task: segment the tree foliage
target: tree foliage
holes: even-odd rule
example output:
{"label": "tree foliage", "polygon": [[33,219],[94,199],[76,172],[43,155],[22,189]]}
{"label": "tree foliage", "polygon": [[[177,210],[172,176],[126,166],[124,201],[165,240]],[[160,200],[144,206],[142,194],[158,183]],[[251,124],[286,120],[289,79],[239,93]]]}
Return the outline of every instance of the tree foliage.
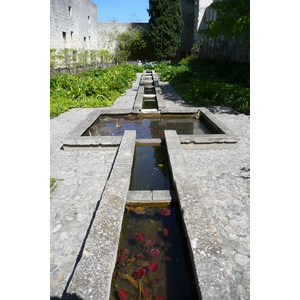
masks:
{"label": "tree foliage", "polygon": [[123,63],[129,60],[143,59],[147,58],[149,52],[148,48],[149,43],[148,38],[146,32],[143,28],[139,27],[133,28],[135,27],[129,27],[125,32],[121,33],[117,36],[117,40],[116,53],[115,59],[117,63]]}
{"label": "tree foliage", "polygon": [[225,0],[223,1],[217,1],[211,4],[211,8],[215,9],[217,12],[217,19],[208,21],[208,25],[206,29],[199,30],[200,35],[202,32],[207,38],[216,39],[220,37],[224,37],[227,42],[233,39],[237,41],[240,47],[250,47],[250,0]]}
{"label": "tree foliage", "polygon": [[149,6],[148,13],[150,17],[149,21],[150,27],[150,39],[153,52],[155,58],[160,60],[163,59],[169,59],[174,57],[181,44],[181,34],[183,23],[182,19],[181,2],[180,0],[149,0]]}

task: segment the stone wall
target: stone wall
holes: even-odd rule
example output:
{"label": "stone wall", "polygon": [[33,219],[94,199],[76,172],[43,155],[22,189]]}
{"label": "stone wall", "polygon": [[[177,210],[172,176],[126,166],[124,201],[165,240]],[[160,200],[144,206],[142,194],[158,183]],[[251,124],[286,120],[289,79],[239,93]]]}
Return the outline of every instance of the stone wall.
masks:
{"label": "stone wall", "polygon": [[[250,62],[250,50],[244,47],[240,48],[238,46],[238,40],[233,40],[233,39],[228,42],[224,39],[219,39],[217,43],[212,43],[206,40],[203,35],[196,35],[195,44],[200,42],[199,57],[202,58],[210,58],[224,60],[222,59],[227,59],[238,62]],[[201,1],[203,6],[199,7],[199,17],[202,16],[198,23],[198,29],[205,29],[208,21],[215,20],[217,19],[217,11],[211,7],[211,3],[218,1],[219,0],[211,0]],[[207,5],[210,1],[210,3],[207,7]]]}
{"label": "stone wall", "polygon": [[194,35],[195,29],[194,31],[195,21],[194,23],[196,13],[195,6],[196,6],[195,1],[196,0],[181,0],[182,14],[182,16],[184,24],[182,29],[181,40],[181,46],[180,51],[184,53],[186,53],[190,51],[193,45],[194,39]]}
{"label": "stone wall", "polygon": [[[67,48],[82,49],[90,50],[95,49],[99,50],[106,49],[112,54],[115,52],[117,35],[125,31],[131,27],[143,27],[149,32],[149,23],[138,23],[102,22],[98,23],[97,6],[89,0],[50,0],[50,48],[62,49]],[[181,0],[182,13],[184,24],[182,29],[180,55],[182,57],[190,52],[194,44],[204,39],[197,34],[199,29],[205,29],[208,20],[216,20],[216,11],[209,7],[215,0]],[[219,45],[217,52],[208,45],[203,46],[202,55],[206,56],[217,55],[225,56],[229,53],[232,57],[231,59],[241,61],[245,61],[249,60],[249,52],[237,50],[233,43],[228,47],[224,45]]]}
{"label": "stone wall", "polygon": [[80,49],[78,48],[93,49],[98,49],[98,25],[97,6],[89,0],[50,0],[50,48],[54,48],[58,49],[69,48]]}

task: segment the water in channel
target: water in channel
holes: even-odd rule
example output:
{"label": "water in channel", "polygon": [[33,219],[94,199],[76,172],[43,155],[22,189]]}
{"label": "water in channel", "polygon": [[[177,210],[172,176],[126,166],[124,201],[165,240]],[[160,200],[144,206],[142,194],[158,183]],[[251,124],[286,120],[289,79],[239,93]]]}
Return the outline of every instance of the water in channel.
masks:
{"label": "water in channel", "polygon": [[164,204],[160,205],[143,206],[127,205],[124,216],[116,263],[112,279],[110,299],[113,300],[125,299],[172,300],[181,299],[190,300],[200,299],[195,282],[190,259],[185,241],[183,229],[180,225],[180,215],[175,205]]}
{"label": "water in channel", "polygon": [[210,134],[216,133],[208,129],[205,123],[205,121],[200,118],[200,120],[193,118],[193,115],[151,115],[147,116],[137,115],[125,115],[121,116],[100,116],[91,127],[86,130],[83,136],[122,136],[126,130],[136,130],[136,138],[164,138],[164,130],[174,130],[179,134],[197,135]]}

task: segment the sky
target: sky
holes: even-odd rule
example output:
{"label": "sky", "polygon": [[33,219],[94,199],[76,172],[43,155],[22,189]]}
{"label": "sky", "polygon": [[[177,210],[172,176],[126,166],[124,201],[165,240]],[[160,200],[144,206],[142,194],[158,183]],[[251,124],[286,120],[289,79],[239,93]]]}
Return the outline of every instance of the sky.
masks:
{"label": "sky", "polygon": [[149,0],[90,0],[97,5],[98,19],[99,22],[107,22],[111,21],[124,22],[149,22],[149,16],[147,10],[149,6]]}

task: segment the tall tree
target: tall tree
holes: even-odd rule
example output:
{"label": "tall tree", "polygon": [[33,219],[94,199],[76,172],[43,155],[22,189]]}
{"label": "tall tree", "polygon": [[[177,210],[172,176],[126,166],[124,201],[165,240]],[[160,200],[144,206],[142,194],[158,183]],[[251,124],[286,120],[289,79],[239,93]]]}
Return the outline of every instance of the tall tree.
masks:
{"label": "tall tree", "polygon": [[157,59],[169,59],[175,56],[177,51],[181,45],[181,34],[183,23],[182,19],[181,2],[180,0],[149,0],[149,6],[148,13],[150,17],[149,21],[150,27],[150,39],[154,56]]}
{"label": "tall tree", "polygon": [[199,33],[203,33],[207,38],[216,39],[220,37],[224,38],[228,41],[233,39],[238,41],[239,47],[243,46],[248,48],[250,45],[250,0],[224,0],[222,1],[217,1],[211,4],[211,8],[217,10],[217,19],[208,21],[208,25],[206,29],[200,30],[199,29]]}

